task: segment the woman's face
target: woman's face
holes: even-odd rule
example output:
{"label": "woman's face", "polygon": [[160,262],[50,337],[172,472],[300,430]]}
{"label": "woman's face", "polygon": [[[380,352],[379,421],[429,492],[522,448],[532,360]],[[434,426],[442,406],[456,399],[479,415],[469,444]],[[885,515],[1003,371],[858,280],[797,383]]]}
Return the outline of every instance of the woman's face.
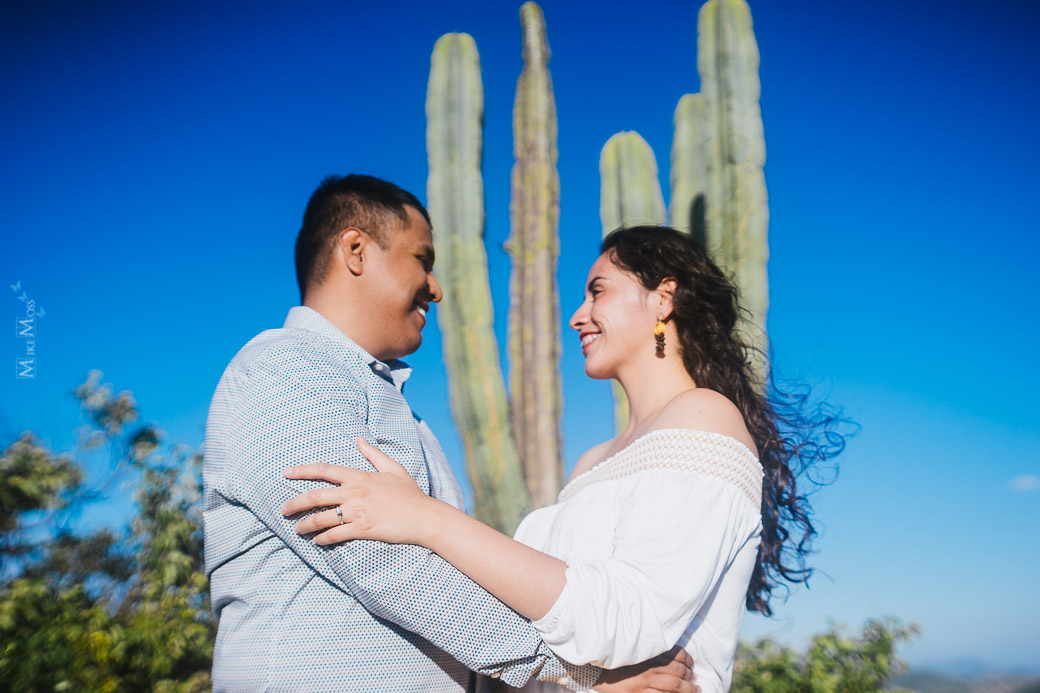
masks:
{"label": "woman's face", "polygon": [[599,257],[590,270],[585,290],[585,300],[570,319],[570,326],[578,331],[581,341],[586,373],[591,377],[599,379],[615,378],[624,365],[633,359],[654,355],[655,341],[653,332],[661,305],[656,294],[645,289],[636,277],[618,268],[605,253]]}

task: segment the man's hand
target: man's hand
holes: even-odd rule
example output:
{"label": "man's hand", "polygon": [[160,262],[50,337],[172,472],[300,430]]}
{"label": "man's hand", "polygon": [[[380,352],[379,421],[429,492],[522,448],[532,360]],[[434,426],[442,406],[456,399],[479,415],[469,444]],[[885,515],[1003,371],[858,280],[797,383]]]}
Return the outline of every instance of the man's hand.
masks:
{"label": "man's hand", "polygon": [[693,671],[693,660],[687,651],[676,645],[672,650],[642,663],[605,671],[593,690],[599,693],[640,693],[649,691],[671,693],[699,693],[700,689],[695,683]]}

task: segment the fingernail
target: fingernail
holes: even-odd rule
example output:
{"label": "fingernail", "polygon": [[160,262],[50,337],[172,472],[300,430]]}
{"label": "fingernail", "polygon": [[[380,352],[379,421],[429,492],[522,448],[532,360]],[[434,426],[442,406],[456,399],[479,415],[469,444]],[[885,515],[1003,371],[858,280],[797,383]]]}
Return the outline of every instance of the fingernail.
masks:
{"label": "fingernail", "polygon": [[283,472],[284,475],[289,476],[296,473],[296,468],[294,467],[288,467],[290,468],[286,468]]}

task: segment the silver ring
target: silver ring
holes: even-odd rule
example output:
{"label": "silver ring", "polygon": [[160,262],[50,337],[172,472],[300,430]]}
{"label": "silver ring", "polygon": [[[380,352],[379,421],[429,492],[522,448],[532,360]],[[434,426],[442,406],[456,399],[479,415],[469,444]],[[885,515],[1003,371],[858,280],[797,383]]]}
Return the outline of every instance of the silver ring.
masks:
{"label": "silver ring", "polygon": [[341,506],[336,506],[335,512],[337,516],[339,519],[339,524],[343,526],[344,522],[343,515]]}

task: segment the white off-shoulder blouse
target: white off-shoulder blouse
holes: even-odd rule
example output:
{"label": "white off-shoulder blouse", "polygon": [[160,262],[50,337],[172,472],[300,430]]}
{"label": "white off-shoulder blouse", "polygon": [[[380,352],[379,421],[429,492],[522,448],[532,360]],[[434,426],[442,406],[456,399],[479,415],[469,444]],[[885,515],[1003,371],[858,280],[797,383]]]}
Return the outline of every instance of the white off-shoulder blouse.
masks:
{"label": "white off-shoulder blouse", "polygon": [[721,434],[685,429],[662,429],[647,434],[568,483],[555,505],[534,511],[525,518],[514,535],[520,542],[566,561],[566,586],[548,613],[534,624],[548,646],[564,659],[577,664],[592,663],[609,669],[640,662],[680,644],[693,655],[698,684],[704,693],[728,691],[731,680],[735,651],[744,613],[746,593],[756,559],[761,533],[762,468],[752,451],[733,438]]}

